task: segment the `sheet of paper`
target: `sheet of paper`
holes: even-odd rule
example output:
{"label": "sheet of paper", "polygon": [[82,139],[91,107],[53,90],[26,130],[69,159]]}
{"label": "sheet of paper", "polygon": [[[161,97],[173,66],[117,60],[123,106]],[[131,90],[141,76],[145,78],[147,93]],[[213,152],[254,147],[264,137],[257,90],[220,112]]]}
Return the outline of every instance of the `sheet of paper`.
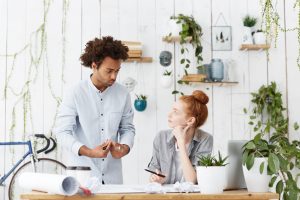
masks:
{"label": "sheet of paper", "polygon": [[[140,185],[119,185],[108,184],[104,185],[101,185],[100,190],[95,193],[110,193],[108,194],[115,193],[145,193],[147,185],[146,184],[144,185],[138,184]],[[175,186],[174,188],[174,184],[167,184],[162,186],[162,189],[164,193],[176,193],[180,192]],[[194,185],[194,192],[200,192],[199,187],[196,185]]]}

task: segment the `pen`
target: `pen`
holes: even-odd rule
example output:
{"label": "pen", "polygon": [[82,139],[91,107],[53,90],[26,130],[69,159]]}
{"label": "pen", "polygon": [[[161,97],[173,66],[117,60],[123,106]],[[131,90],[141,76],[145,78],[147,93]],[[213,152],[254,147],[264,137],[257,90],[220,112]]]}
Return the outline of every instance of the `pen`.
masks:
{"label": "pen", "polygon": [[156,175],[164,178],[165,176],[166,175],[159,174],[153,171],[147,169],[143,169],[146,171]]}

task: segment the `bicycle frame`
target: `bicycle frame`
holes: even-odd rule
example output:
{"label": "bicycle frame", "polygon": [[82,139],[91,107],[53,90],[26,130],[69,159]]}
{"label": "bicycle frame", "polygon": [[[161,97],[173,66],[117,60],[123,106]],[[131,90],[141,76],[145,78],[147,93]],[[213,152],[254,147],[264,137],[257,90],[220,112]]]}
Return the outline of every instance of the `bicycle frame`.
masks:
{"label": "bicycle frame", "polygon": [[23,142],[0,142],[0,146],[11,145],[26,145],[28,146],[28,150],[16,164],[14,164],[12,168],[5,174],[0,178],[0,184],[1,186],[4,182],[17,167],[24,161],[27,156],[31,156],[31,161],[33,165],[33,171],[35,171],[34,161],[33,154],[32,144],[30,140],[29,141]]}

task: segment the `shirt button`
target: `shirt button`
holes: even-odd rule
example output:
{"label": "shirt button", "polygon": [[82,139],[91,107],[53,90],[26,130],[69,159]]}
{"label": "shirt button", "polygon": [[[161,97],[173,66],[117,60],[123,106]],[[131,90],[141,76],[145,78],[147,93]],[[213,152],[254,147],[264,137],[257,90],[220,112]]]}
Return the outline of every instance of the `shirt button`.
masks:
{"label": "shirt button", "polygon": [[100,100],[103,101],[102,97]]}
{"label": "shirt button", "polygon": [[101,175],[104,176],[104,174]]}
{"label": "shirt button", "polygon": [[102,159],[103,162],[105,159]]}
{"label": "shirt button", "polygon": [[104,131],[104,129],[100,129],[103,131]]}
{"label": "shirt button", "polygon": [[102,116],[103,116],[102,112],[101,115]]}

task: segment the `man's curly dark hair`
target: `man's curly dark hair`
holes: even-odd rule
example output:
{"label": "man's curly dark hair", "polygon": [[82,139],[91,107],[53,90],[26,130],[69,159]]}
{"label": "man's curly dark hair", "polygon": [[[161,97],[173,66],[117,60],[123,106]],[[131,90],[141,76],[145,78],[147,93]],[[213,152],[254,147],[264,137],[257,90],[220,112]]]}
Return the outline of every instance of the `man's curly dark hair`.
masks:
{"label": "man's curly dark hair", "polygon": [[129,57],[127,52],[129,51],[128,47],[122,44],[120,40],[115,40],[110,36],[105,36],[107,37],[102,37],[102,39],[95,38],[95,39],[90,41],[86,44],[84,53],[80,56],[81,63],[83,66],[91,68],[91,66],[94,61],[97,66],[97,70],[99,68],[103,61],[106,57],[110,57],[113,59],[118,60],[120,59],[125,60]]}

